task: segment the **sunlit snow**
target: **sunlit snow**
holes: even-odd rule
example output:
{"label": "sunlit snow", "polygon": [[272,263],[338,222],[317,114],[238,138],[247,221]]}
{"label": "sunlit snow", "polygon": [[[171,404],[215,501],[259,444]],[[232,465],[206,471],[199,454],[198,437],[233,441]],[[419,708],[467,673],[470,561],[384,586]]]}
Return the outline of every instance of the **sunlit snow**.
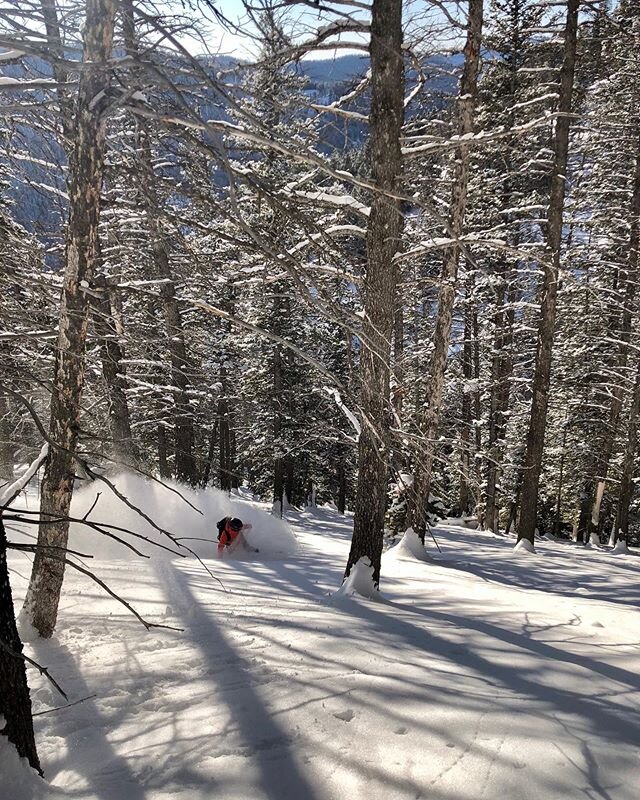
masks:
{"label": "sunlit snow", "polygon": [[[287,513],[287,524],[275,519],[246,493],[229,500],[215,491],[196,496],[204,518],[162,489],[128,477],[125,494],[176,535],[195,538],[199,554],[207,558],[215,548],[197,540],[214,534],[217,516],[229,511],[252,523],[261,554],[233,561],[206,560],[221,586],[194,557],[173,558],[144,547],[154,557],[143,561],[114,543],[85,563],[150,621],[183,629],[147,631],[87,577],[68,571],[56,635],[27,645],[27,653],[48,667],[77,705],[41,714],[65,703],[45,679],[29,668],[38,745],[48,789],[2,745],[0,760],[8,800],[73,798],[77,800],[383,800],[588,800],[636,800],[638,793],[640,725],[639,634],[640,560],[636,551],[586,550],[572,543],[538,540],[534,557],[514,558],[514,538],[473,531],[453,522],[434,531],[442,553],[428,536],[425,551],[414,533],[383,555],[382,603],[364,598],[360,590],[343,601],[337,596],[348,554],[352,519],[329,507]],[[11,554],[13,590],[19,608],[31,567],[25,557]],[[122,524],[131,518],[102,488],[95,515]],[[94,483],[77,498],[76,514],[93,503]],[[370,572],[363,563],[356,588],[371,586]],[[85,534],[74,534],[75,544],[90,544]]]}

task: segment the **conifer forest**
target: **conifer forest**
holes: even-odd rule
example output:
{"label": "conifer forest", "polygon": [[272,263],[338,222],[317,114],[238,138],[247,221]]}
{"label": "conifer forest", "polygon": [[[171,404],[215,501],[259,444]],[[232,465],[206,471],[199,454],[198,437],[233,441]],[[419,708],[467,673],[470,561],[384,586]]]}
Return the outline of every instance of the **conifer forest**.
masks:
{"label": "conifer forest", "polygon": [[[187,491],[253,492],[279,521],[289,510],[328,505],[354,516],[344,579],[365,559],[376,590],[385,588],[382,554],[388,540],[411,528],[424,545],[441,518],[453,517],[533,549],[541,537],[586,546],[640,545],[640,2],[633,0],[63,0],[0,0],[0,601],[0,685],[18,687],[0,706],[8,737],[38,770],[20,638],[11,605],[7,551],[12,545],[28,556],[30,578],[23,613],[42,638],[52,637],[68,568],[86,569],[68,543],[74,492],[90,483],[118,493],[114,477],[122,470]],[[40,506],[19,517],[34,533],[27,543],[9,544],[15,497],[36,481]],[[92,524],[101,535],[127,537],[116,525]]]}

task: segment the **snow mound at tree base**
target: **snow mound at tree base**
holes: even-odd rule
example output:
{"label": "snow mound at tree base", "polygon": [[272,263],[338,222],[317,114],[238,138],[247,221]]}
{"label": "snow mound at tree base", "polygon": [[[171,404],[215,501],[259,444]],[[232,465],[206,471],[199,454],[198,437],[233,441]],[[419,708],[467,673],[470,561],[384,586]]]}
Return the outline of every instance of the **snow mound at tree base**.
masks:
{"label": "snow mound at tree base", "polygon": [[535,554],[536,552],[533,544],[527,539],[521,539],[515,546],[513,552],[519,554]]}
{"label": "snow mound at tree base", "polygon": [[[150,542],[170,547],[172,551],[186,553],[179,545],[190,548],[198,557],[208,559],[217,557],[217,521],[226,516],[236,516],[253,527],[244,534],[250,547],[260,549],[258,554],[246,554],[252,558],[280,558],[297,551],[297,542],[287,523],[266,513],[251,503],[213,488],[197,490],[172,481],[156,482],[128,472],[123,472],[109,479],[134,508],[130,508],[102,481],[89,482],[74,493],[71,511],[72,517],[79,518],[90,512],[88,519],[93,522],[117,526],[149,538],[148,542],[117,530],[112,532],[147,555],[172,557],[172,553],[153,546]],[[138,556],[123,544],[79,523],[70,526],[69,548],[105,559],[126,559]],[[163,533],[154,528],[153,523],[179,541],[177,546]],[[146,520],[135,509],[142,511],[152,522]],[[243,554],[239,552],[233,557],[242,558]]]}
{"label": "snow mound at tree base", "polygon": [[373,581],[373,568],[368,558],[360,558],[357,563],[353,566],[349,575],[345,580],[340,588],[333,596],[333,599],[338,600],[350,598],[358,596],[373,600],[384,602],[384,599],[375,585]]}
{"label": "snow mound at tree base", "polygon": [[400,542],[388,551],[385,558],[406,558],[415,559],[421,561],[430,561],[429,557],[422,542],[419,537],[412,528],[408,528],[405,532]]}
{"label": "snow mound at tree base", "polygon": [[[48,796],[47,786],[45,782],[30,766],[26,758],[21,758],[13,745],[4,735],[0,735],[0,776],[2,776],[2,797],[12,800],[45,800]],[[0,716],[0,729],[4,728],[4,719]]]}
{"label": "snow mound at tree base", "polygon": [[619,540],[613,548],[612,551],[613,554],[628,554],[629,552],[627,544],[624,540]]}

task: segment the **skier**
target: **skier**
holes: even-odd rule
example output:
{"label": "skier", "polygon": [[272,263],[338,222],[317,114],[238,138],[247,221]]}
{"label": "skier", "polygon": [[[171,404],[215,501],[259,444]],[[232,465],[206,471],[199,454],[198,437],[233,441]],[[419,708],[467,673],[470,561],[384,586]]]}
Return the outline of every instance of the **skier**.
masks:
{"label": "skier", "polygon": [[249,545],[244,535],[244,531],[252,529],[252,524],[244,524],[241,519],[237,518],[226,517],[217,522],[218,534],[218,558],[222,558],[226,548],[229,553],[233,552],[239,548],[251,552],[259,552],[259,550]]}

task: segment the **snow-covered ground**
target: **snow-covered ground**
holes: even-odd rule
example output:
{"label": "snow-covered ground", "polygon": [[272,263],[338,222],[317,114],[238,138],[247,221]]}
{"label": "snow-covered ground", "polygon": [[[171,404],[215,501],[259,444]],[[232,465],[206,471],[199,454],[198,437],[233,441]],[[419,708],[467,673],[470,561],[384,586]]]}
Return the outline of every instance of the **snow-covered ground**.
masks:
{"label": "snow-covered ground", "polygon": [[[337,594],[350,542],[351,520],[328,508],[287,515],[297,546],[285,526],[264,516],[260,505],[238,497],[231,512],[252,521],[261,552],[243,560],[205,560],[221,586],[195,557],[180,559],[157,553],[148,561],[123,552],[120,561],[111,552],[88,565],[150,621],[179,627],[184,630],[144,629],[125,609],[82,575],[68,571],[56,636],[27,644],[27,653],[47,667],[78,705],[43,714],[64,702],[46,680],[30,669],[37,742],[48,785],[25,775],[5,745],[0,746],[1,796],[11,800],[39,797],[81,800],[325,800],[348,797],[354,800],[563,800],[574,799],[636,800],[640,795],[640,559],[637,552],[619,554],[557,542],[538,542],[535,554],[513,551],[514,540],[469,530],[453,522],[434,531],[443,552],[427,542],[428,560],[418,560],[406,544],[384,554],[382,596],[378,601]],[[202,536],[228,508],[216,493],[199,498],[207,512],[199,530],[176,530],[180,505],[160,503],[158,521],[180,536]],[[19,607],[31,567],[16,553],[11,557],[14,594]]]}

